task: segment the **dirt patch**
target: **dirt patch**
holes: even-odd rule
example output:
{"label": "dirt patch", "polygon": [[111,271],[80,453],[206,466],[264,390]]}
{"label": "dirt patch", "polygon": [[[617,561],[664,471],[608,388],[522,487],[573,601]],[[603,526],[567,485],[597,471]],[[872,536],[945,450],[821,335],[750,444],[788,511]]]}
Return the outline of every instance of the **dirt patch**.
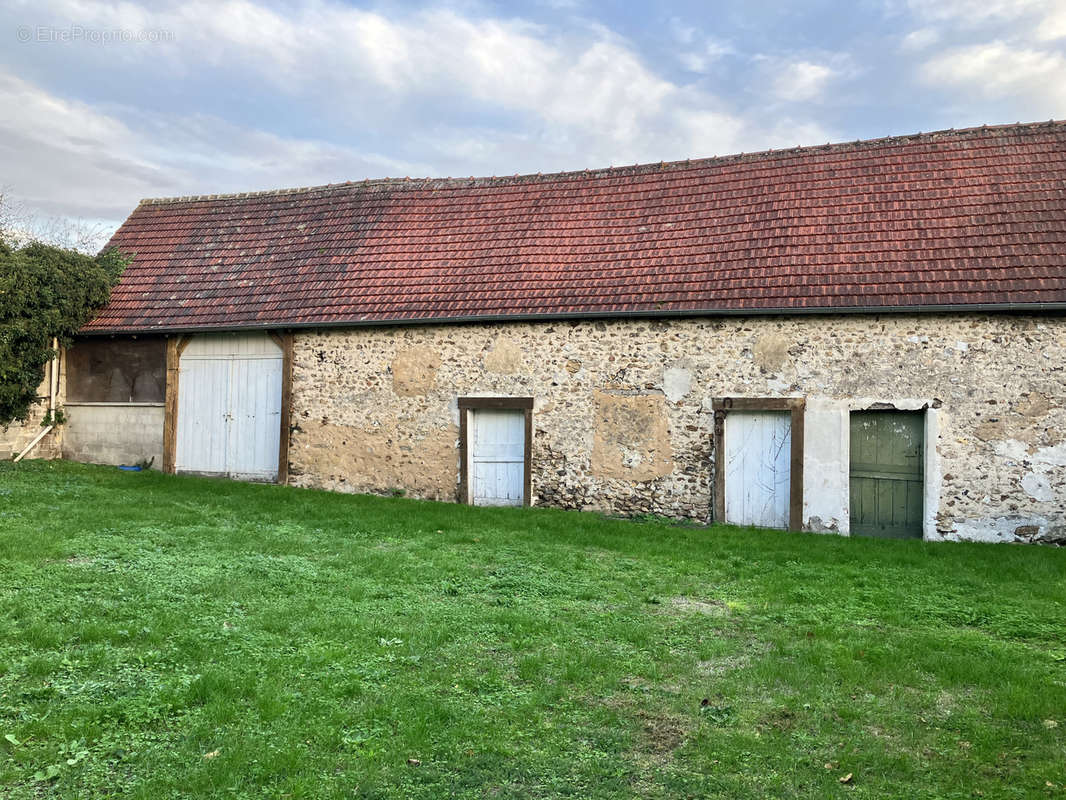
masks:
{"label": "dirt patch", "polygon": [[722,655],[698,662],[696,666],[699,673],[706,676],[720,675],[748,667],[754,659],[764,656],[772,649],[765,643],[757,641],[751,641],[737,652]]}
{"label": "dirt patch", "polygon": [[770,711],[760,717],[756,727],[762,730],[767,730],[771,729],[784,732],[792,730],[797,723],[797,718],[796,713],[789,709],[785,708],[778,708]]}
{"label": "dirt patch", "polygon": [[974,435],[983,441],[992,441],[1004,439],[1006,436],[1006,428],[1005,424],[1002,420],[998,420],[984,422],[977,426],[974,431]]}
{"label": "dirt patch", "polygon": [[725,603],[713,600],[698,600],[683,596],[679,596],[669,599],[669,607],[681,612],[696,613],[717,617],[725,617],[730,615],[731,611]]}
{"label": "dirt patch", "polygon": [[1033,418],[1040,418],[1045,416],[1050,412],[1053,407],[1052,400],[1046,395],[1036,392],[1030,392],[1021,400],[1016,405],[1015,411],[1022,415]]}
{"label": "dirt patch", "polygon": [[[653,709],[637,706],[634,698],[616,695],[605,700],[604,705],[617,710],[624,716],[639,721],[639,731],[630,754],[635,760],[645,765],[650,763],[661,764],[667,761],[678,748],[684,744],[691,726],[689,720],[682,715],[665,709]],[[637,684],[642,683],[641,678],[628,679]]]}
{"label": "dirt patch", "polygon": [[96,563],[96,559],[92,557],[72,557],[65,560],[64,563],[70,566],[87,566]]}
{"label": "dirt patch", "polygon": [[743,668],[749,665],[751,657],[746,654],[737,654],[739,655],[724,656],[720,658],[708,659],[697,663],[697,671],[702,675],[708,676],[721,675]]}
{"label": "dirt patch", "polygon": [[649,713],[641,710],[637,715],[640,720],[642,728],[641,745],[641,750],[659,759],[667,757],[682,745],[687,735],[687,728],[682,719],[676,716],[662,713]]}

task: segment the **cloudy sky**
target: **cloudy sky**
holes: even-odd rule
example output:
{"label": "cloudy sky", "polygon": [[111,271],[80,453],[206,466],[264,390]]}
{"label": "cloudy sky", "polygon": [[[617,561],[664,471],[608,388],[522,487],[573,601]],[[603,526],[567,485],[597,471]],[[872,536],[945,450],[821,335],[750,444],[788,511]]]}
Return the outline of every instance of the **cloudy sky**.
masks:
{"label": "cloudy sky", "polygon": [[256,190],[389,176],[454,176],[544,172],[705,156],[940,129],[1066,117],[1066,0],[667,0],[655,3],[544,0],[540,2],[271,2],[260,0],[0,2],[0,188],[42,217],[79,218],[113,229],[143,197]]}

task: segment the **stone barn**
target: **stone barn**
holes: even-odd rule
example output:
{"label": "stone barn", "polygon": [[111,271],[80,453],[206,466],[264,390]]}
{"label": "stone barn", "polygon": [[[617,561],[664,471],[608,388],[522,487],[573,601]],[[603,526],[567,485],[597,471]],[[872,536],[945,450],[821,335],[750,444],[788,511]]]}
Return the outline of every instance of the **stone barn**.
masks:
{"label": "stone barn", "polygon": [[60,398],[69,419],[59,441],[65,458],[113,463],[149,460],[164,470],[488,505],[538,505],[845,534],[1001,541],[1066,542],[1066,123],[1046,123],[955,131],[718,158],[559,174],[469,179],[386,179],[289,190],[142,201],[111,241],[134,258],[108,304],[64,357]]}

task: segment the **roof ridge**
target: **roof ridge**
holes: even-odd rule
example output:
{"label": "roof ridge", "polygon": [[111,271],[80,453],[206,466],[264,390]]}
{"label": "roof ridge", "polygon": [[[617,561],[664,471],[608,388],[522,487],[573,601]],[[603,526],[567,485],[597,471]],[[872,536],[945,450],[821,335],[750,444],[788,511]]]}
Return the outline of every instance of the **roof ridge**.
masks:
{"label": "roof ridge", "polygon": [[582,179],[645,174],[656,170],[677,169],[763,159],[773,156],[805,154],[811,152],[839,152],[871,145],[925,141],[946,137],[963,137],[981,133],[1000,134],[1012,131],[1025,132],[1053,127],[1066,127],[1066,119],[1052,120],[1041,122],[986,125],[847,141],[765,150],[699,158],[590,169],[561,171],[552,173],[530,173],[507,176],[398,178],[389,177],[298,187],[227,193],[149,198],[142,198],[138,205],[154,205],[292,195],[351,187],[406,186],[412,188],[453,188],[506,185],[529,182],[543,182],[576,178]]}

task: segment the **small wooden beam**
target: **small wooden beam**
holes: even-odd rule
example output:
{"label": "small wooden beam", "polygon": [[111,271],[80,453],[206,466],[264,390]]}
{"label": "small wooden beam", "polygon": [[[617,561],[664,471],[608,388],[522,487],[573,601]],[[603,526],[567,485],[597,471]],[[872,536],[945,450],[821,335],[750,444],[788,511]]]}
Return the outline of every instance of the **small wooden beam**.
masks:
{"label": "small wooden beam", "polygon": [[22,458],[40,442],[46,435],[52,431],[54,427],[53,425],[49,425],[41,430],[30,442],[13,460],[16,463],[22,460]]}

